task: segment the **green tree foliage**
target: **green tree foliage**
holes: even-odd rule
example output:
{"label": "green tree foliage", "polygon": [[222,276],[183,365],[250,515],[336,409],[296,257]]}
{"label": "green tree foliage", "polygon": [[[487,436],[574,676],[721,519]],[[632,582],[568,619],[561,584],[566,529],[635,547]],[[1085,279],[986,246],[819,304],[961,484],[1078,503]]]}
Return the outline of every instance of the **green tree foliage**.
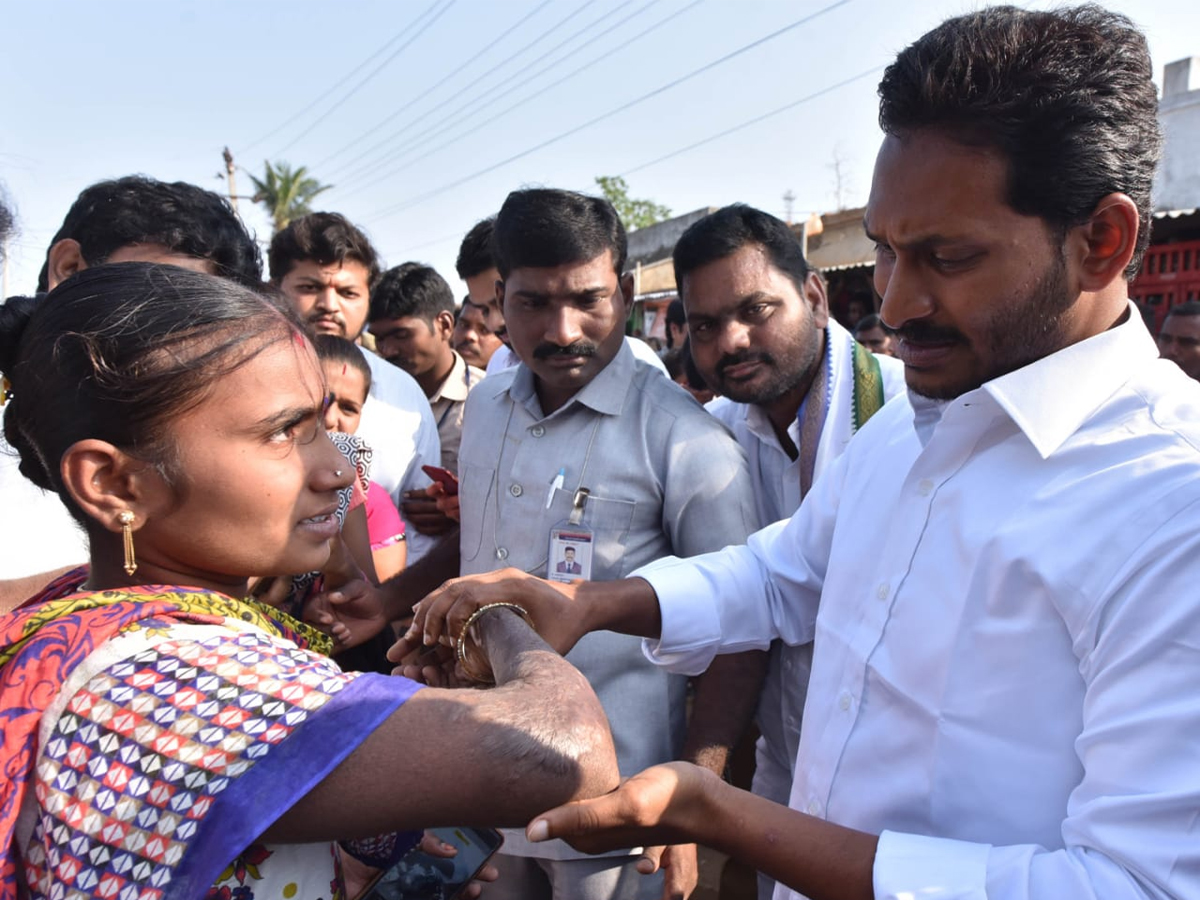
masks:
{"label": "green tree foliage", "polygon": [[603,194],[615,208],[627,231],[632,231],[664,220],[670,217],[672,211],[667,207],[649,200],[630,198],[625,180],[619,176],[597,176],[595,181]]}
{"label": "green tree foliage", "polygon": [[264,207],[271,218],[275,232],[282,230],[295,218],[299,218],[312,212],[311,203],[315,197],[331,188],[333,185],[323,185],[316,179],[309,176],[306,167],[300,166],[294,169],[286,162],[273,163],[264,160],[264,177],[260,179],[250,174],[255,190],[252,200]]}

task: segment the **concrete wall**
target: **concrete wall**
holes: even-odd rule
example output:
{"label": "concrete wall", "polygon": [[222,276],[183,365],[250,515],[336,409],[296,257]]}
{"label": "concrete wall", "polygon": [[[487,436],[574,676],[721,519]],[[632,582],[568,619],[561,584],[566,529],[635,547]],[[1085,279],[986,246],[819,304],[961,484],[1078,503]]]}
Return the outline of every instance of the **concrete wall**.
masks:
{"label": "concrete wall", "polygon": [[1156,182],[1154,197],[1155,209],[1174,210],[1200,207],[1200,57],[1191,57],[1167,65],[1164,70],[1163,93],[1159,106],[1159,116],[1165,138],[1163,158]]}

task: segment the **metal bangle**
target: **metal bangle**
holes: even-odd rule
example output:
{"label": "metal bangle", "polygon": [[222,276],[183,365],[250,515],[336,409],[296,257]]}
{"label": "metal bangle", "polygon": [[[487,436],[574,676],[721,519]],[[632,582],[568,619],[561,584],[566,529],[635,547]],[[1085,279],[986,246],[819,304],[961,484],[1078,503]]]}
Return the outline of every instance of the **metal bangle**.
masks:
{"label": "metal bangle", "polygon": [[[494,678],[482,673],[481,669],[474,669],[469,661],[470,654],[467,646],[468,636],[471,629],[484,614],[494,609],[508,609],[520,616],[531,629],[536,632],[536,627],[527,610],[519,604],[508,602],[498,602],[484,605],[475,610],[466,621],[456,641],[456,657],[465,674],[473,680],[485,684],[495,684]],[[473,643],[478,647],[479,643],[476,639]]]}

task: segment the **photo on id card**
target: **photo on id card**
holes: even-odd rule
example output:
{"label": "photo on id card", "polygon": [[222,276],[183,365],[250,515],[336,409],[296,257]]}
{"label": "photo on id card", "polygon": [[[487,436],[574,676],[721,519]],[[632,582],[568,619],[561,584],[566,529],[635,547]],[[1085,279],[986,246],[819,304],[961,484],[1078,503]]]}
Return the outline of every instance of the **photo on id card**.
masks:
{"label": "photo on id card", "polygon": [[588,528],[569,525],[557,526],[551,530],[548,556],[547,577],[550,581],[569,582],[580,579],[591,580],[592,564],[593,534]]}

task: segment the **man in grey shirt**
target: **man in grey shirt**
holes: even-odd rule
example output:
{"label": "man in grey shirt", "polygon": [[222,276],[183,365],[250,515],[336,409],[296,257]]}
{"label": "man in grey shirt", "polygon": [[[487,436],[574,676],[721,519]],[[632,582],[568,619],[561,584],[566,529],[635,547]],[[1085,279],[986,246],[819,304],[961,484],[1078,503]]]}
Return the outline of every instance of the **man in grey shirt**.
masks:
{"label": "man in grey shirt", "polygon": [[[460,459],[461,571],[465,576],[511,566],[545,578],[569,554],[588,580],[618,579],[645,563],[670,554],[689,556],[740,543],[759,525],[753,488],[743,452],[725,429],[680,388],[634,357],[622,338],[632,298],[632,277],[623,276],[626,242],[620,219],[607,201],[557,190],[526,190],[509,195],[496,221],[494,242],[501,279],[499,289],[509,336],[522,364],[488,378],[467,399]],[[609,717],[623,775],[684,753],[686,681],[656,669],[644,658],[637,639],[599,632],[582,640],[567,657],[589,678]],[[532,845],[518,832],[506,836],[499,881],[487,890],[492,897],[625,898],[658,896],[662,882],[635,873],[636,855],[587,858],[560,842]],[[756,696],[742,691],[736,678],[710,674],[698,685],[687,755],[701,761],[714,746],[731,742],[752,711]],[[671,879],[688,872],[688,849],[671,848]]]}

